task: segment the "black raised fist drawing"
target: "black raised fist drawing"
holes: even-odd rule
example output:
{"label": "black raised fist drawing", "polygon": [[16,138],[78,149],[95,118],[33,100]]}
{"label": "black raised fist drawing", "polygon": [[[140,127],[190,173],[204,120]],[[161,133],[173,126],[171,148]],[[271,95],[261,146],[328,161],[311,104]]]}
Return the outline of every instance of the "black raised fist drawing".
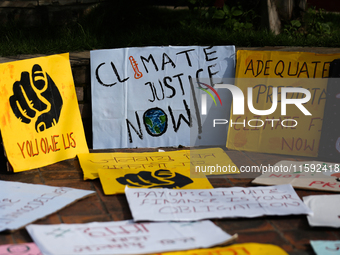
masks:
{"label": "black raised fist drawing", "polygon": [[61,95],[57,87],[49,75],[43,71],[40,65],[34,64],[31,74],[25,71],[21,73],[21,79],[13,84],[13,94],[9,99],[12,110],[16,117],[22,122],[28,124],[32,121],[35,121],[35,128],[37,132],[41,132],[57,124],[59,119],[63,103]]}
{"label": "black raised fist drawing", "polygon": [[174,172],[173,174],[171,171],[164,169],[160,169],[154,172],[148,171],[141,171],[136,174],[127,174],[123,177],[120,177],[116,179],[120,184],[127,185],[133,187],[159,188],[171,188],[169,189],[177,188],[181,188],[193,182],[190,178],[181,174]]}

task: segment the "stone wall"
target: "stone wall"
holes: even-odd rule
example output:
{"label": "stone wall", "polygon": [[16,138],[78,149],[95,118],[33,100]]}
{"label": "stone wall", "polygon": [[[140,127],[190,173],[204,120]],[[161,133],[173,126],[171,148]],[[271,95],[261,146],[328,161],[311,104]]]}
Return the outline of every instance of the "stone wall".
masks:
{"label": "stone wall", "polygon": [[82,118],[86,137],[89,148],[92,148],[92,122],[91,99],[91,88],[90,83],[91,85],[90,72],[90,52],[80,52],[76,53],[70,53],[70,59],[73,77],[77,95],[79,106],[80,111]]}

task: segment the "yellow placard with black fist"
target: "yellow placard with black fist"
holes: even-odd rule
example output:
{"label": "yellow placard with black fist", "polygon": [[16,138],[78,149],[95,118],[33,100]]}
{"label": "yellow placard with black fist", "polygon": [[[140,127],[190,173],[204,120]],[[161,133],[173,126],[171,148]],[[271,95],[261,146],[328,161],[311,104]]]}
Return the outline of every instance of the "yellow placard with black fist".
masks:
{"label": "yellow placard with black fist", "polygon": [[3,142],[8,160],[15,172],[33,169],[44,166],[63,160],[75,157],[78,153],[88,153],[88,149],[85,137],[71,70],[68,53],[58,55],[36,58],[0,64],[0,72],[1,74],[0,85],[1,92],[0,97],[0,114],[1,118],[0,125]]}
{"label": "yellow placard with black fist", "polygon": [[206,175],[223,174],[235,174],[240,173],[238,168],[221,148],[207,148],[203,149],[180,150],[176,151],[154,152],[139,152],[135,153],[131,152],[127,153],[118,152],[104,153],[96,153],[78,154],[77,156],[81,167],[83,171],[84,180],[91,179],[95,179],[99,177],[98,172],[99,168],[115,170],[125,169],[136,170],[141,169],[141,170],[156,166],[161,167],[173,167],[177,165],[182,166],[188,166],[191,170],[191,175],[202,174]]}
{"label": "yellow placard with black fist", "polygon": [[172,163],[162,167],[158,165],[149,165],[147,169],[121,169],[117,170],[107,169],[98,169],[99,178],[103,188],[104,194],[109,195],[123,193],[125,192],[125,187],[134,188],[146,188],[153,189],[157,188],[178,189],[212,189],[213,187],[203,173],[196,173],[194,176],[190,174],[190,165],[181,165]]}

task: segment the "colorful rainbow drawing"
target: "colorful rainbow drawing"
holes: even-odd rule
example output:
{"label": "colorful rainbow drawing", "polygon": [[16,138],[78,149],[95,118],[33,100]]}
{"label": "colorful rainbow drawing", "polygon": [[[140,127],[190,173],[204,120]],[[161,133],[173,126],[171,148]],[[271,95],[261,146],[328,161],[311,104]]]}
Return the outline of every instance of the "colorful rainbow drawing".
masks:
{"label": "colorful rainbow drawing", "polygon": [[222,107],[222,102],[220,97],[216,90],[211,86],[201,82],[197,82],[200,84],[206,86],[208,89],[204,89],[205,88],[197,87],[200,89],[204,91],[208,94],[210,95],[210,96],[213,100],[215,104],[216,107],[217,105],[216,101],[215,99],[211,92],[210,92],[207,90],[210,89],[215,94],[219,100]]}

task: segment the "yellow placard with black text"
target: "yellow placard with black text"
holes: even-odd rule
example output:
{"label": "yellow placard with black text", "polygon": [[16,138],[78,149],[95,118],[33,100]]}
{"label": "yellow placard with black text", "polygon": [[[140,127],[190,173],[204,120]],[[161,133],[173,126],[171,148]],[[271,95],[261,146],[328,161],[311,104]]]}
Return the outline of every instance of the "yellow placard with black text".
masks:
{"label": "yellow placard with black text", "polygon": [[231,149],[257,152],[316,157],[318,153],[326,97],[326,93],[330,64],[335,58],[340,58],[340,54],[318,54],[302,52],[258,51],[238,50],[237,55],[237,60],[235,80],[235,84],[242,92],[244,96],[244,114],[234,113],[235,106],[234,101],[231,111],[227,141],[227,148]]}
{"label": "yellow placard with black text", "polygon": [[84,180],[91,179],[95,179],[99,177],[98,173],[98,169],[106,169],[117,170],[122,169],[141,170],[155,167],[164,168],[178,166],[186,166],[191,169],[191,173],[195,178],[195,174],[202,173],[206,175],[217,174],[236,174],[240,173],[238,168],[224,151],[220,148],[206,148],[204,149],[182,150],[158,152],[133,152],[125,153],[121,152],[103,153],[87,153],[77,155],[81,167],[83,172]]}
{"label": "yellow placard with black text", "polygon": [[61,161],[66,159],[73,158],[80,153],[88,153],[88,149],[85,137],[69,60],[69,53],[55,55],[24,60],[0,64],[0,71],[1,75],[0,86],[1,91],[0,98],[0,123],[2,139],[8,160],[12,167],[14,172],[18,172],[37,168]]}

